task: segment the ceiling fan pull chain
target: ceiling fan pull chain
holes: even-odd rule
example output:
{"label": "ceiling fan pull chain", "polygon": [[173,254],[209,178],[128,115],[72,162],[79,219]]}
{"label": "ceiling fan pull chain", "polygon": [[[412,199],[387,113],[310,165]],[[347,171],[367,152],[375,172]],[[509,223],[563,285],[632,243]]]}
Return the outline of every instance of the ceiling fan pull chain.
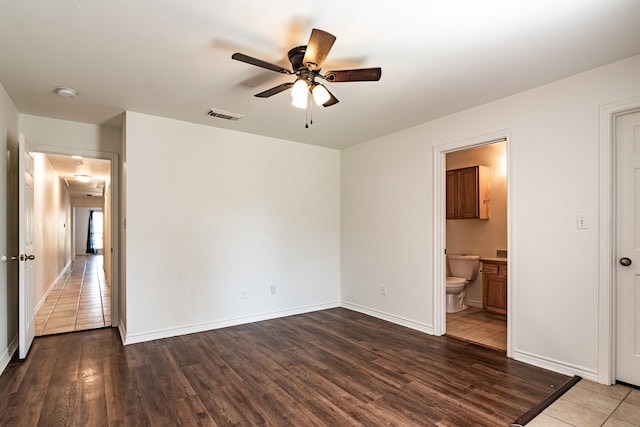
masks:
{"label": "ceiling fan pull chain", "polygon": [[307,96],[307,108],[305,109],[305,113],[306,119],[305,128],[308,129],[310,124],[313,124],[312,115],[313,102],[312,104],[310,101],[311,96]]}

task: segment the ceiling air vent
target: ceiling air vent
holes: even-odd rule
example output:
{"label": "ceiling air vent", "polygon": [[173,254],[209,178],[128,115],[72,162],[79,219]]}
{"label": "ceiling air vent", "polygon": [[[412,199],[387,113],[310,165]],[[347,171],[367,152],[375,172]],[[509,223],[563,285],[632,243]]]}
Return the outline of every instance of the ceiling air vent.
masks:
{"label": "ceiling air vent", "polygon": [[236,121],[243,117],[244,117],[244,115],[235,113],[227,112],[222,110],[210,109],[207,113],[209,116],[223,119],[228,120]]}

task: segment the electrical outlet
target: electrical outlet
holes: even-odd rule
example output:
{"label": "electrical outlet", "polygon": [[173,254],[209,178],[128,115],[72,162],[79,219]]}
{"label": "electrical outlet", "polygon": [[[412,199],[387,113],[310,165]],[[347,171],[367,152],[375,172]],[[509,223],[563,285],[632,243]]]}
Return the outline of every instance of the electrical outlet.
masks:
{"label": "electrical outlet", "polygon": [[247,291],[246,289],[242,289],[241,292],[241,297],[242,299],[246,299],[247,297]]}
{"label": "electrical outlet", "polygon": [[577,229],[588,229],[589,227],[589,220],[588,215],[584,214],[578,214],[576,217],[576,225]]}
{"label": "electrical outlet", "polygon": [[270,288],[270,293],[273,294],[271,295],[276,294],[276,285],[271,285]]}
{"label": "electrical outlet", "polygon": [[380,288],[380,293],[382,296],[386,296],[387,291],[386,286],[382,285]]}

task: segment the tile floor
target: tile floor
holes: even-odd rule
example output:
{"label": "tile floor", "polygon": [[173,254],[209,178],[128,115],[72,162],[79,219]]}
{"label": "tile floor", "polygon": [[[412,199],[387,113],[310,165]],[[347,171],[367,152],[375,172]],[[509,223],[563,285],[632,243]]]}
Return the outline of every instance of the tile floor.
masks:
{"label": "tile floor", "polygon": [[605,386],[586,380],[582,380],[526,425],[528,427],[564,427],[568,426],[589,427],[594,426],[617,427],[625,427],[640,426],[640,390],[621,385]]}
{"label": "tile floor", "polygon": [[36,314],[35,321],[35,335],[38,336],[111,326],[111,296],[110,287],[105,278],[102,255],[75,256],[71,266],[59,279]]}
{"label": "tile floor", "polygon": [[448,313],[446,316],[446,335],[472,342],[506,352],[507,334],[506,316],[503,316],[485,312],[482,308],[470,307],[465,310],[455,313]]}

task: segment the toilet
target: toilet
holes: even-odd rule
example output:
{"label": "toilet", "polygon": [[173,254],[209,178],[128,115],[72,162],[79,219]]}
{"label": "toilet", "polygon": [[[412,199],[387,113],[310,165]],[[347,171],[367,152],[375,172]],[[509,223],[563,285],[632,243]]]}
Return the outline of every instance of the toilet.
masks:
{"label": "toilet", "polygon": [[463,302],[465,295],[465,288],[468,283],[476,278],[479,270],[480,257],[477,255],[452,255],[447,255],[451,276],[446,278],[446,299],[447,297],[446,310],[447,313],[455,313],[467,309],[467,307]]}

